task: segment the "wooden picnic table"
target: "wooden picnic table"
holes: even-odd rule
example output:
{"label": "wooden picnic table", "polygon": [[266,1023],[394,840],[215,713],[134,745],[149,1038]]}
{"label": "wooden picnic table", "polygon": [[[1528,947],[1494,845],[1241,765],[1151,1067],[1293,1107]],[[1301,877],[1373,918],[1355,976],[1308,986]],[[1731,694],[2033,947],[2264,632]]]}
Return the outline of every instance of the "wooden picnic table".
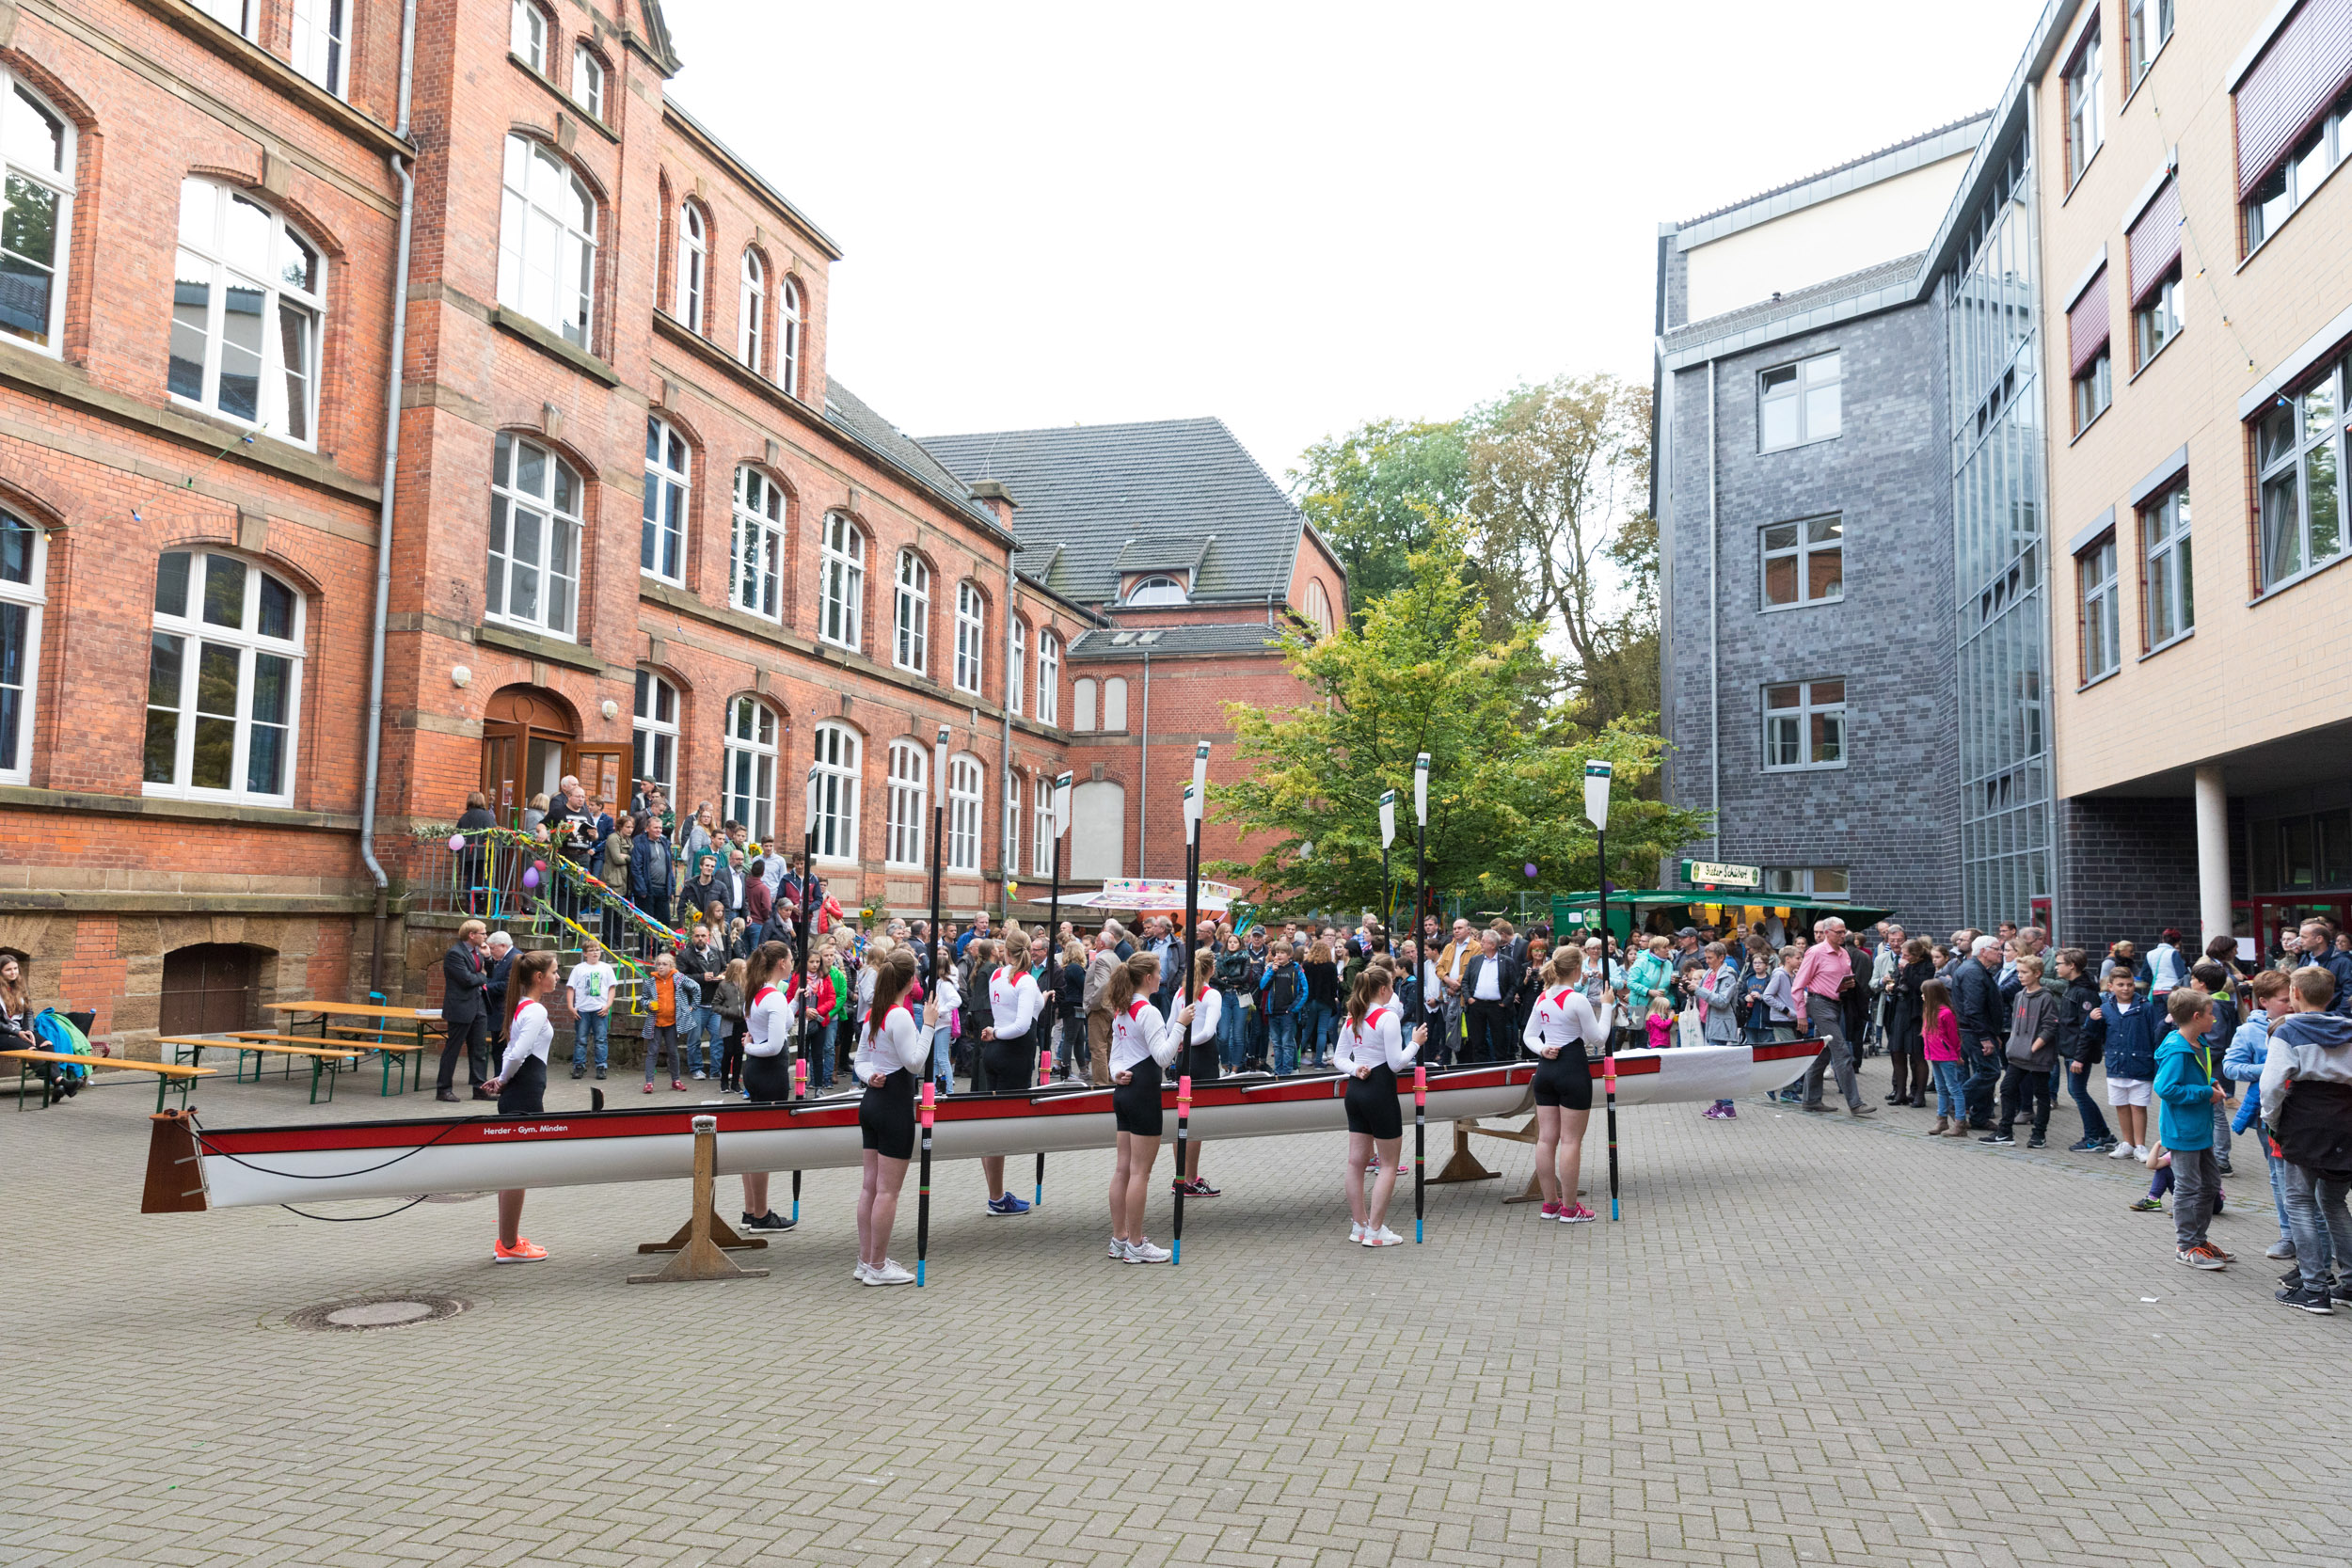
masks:
{"label": "wooden picnic table", "polygon": [[310,1103],[315,1104],[322,1074],[326,1077],[329,1101],[334,1096],[334,1078],[341,1064],[356,1062],[366,1048],[333,1044],[320,1045],[312,1037],[293,1037],[246,1032],[221,1037],[158,1037],[158,1045],[172,1047],[174,1061],[178,1061],[183,1050],[192,1053],[191,1064],[200,1066],[201,1053],[206,1048],[233,1050],[239,1053],[233,1082],[242,1083],[246,1054],[255,1055],[255,1083],[260,1081],[262,1071],[262,1055],[276,1054],[285,1058],[288,1077],[294,1058],[309,1058],[311,1067]]}
{"label": "wooden picnic table", "polygon": [[[0,1057],[19,1060],[21,1069],[16,1109],[22,1111],[26,1081],[34,1063],[72,1064],[91,1069],[102,1065],[117,1070],[142,1071],[156,1074],[158,1085],[157,1113],[163,1112],[167,1091],[177,1082],[184,1111],[189,1085],[194,1077],[216,1075],[216,1069],[191,1065],[90,1056],[38,1050],[0,1050]],[[43,1080],[43,1108],[52,1103],[50,1082]]]}
{"label": "wooden picnic table", "polygon": [[384,1035],[413,1033],[413,1046],[405,1049],[383,1049],[383,1080],[379,1097],[391,1095],[390,1069],[396,1055],[402,1068],[403,1093],[410,1089],[408,1060],[411,1053],[420,1057],[415,1087],[422,1087],[422,1054],[426,1050],[430,1026],[441,1023],[441,1010],[311,999],[266,1004],[262,1009],[286,1016],[286,1026],[290,1034],[299,1033],[304,1025],[294,1015],[315,1014],[316,1038],[326,1041],[336,1020],[363,1020],[377,1025],[377,1045],[360,1049],[380,1049],[387,1044]]}

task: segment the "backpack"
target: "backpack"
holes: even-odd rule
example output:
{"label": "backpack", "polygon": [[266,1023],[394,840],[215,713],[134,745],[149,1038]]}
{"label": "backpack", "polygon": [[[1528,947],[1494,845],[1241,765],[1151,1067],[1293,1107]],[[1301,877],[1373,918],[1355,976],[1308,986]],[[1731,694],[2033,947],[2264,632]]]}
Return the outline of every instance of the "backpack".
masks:
{"label": "backpack", "polygon": [[2352,1171],[2352,1084],[2295,1080],[2269,1132],[2279,1157],[2305,1168],[2330,1173]]}
{"label": "backpack", "polygon": [[[72,1021],[53,1007],[45,1007],[30,1021],[30,1031],[40,1049],[59,1053],[89,1057],[94,1055],[87,1037]],[[41,1064],[69,1093],[77,1092],[81,1082],[87,1077],[89,1069],[77,1064]]]}

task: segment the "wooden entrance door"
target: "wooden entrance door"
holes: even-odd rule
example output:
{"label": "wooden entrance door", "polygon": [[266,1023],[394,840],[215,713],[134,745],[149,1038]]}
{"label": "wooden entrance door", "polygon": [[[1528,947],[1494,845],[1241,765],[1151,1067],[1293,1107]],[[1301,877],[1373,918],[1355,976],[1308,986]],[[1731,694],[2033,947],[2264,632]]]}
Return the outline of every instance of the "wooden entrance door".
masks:
{"label": "wooden entrance door", "polygon": [[575,745],[567,770],[578,777],[591,803],[600,799],[608,803],[608,810],[617,816],[628,809],[631,783],[626,776],[628,748],[604,745]]}
{"label": "wooden entrance door", "polygon": [[568,704],[556,694],[535,687],[508,687],[493,694],[485,711],[481,786],[500,822],[514,827],[534,794],[554,794],[559,779],[570,769],[571,751],[577,743],[579,724]]}
{"label": "wooden entrance door", "polygon": [[251,1027],[258,1007],[257,958],[256,950],[233,944],[204,943],[180,948],[165,955],[160,1021],[161,1033],[179,1036],[231,1032]]}

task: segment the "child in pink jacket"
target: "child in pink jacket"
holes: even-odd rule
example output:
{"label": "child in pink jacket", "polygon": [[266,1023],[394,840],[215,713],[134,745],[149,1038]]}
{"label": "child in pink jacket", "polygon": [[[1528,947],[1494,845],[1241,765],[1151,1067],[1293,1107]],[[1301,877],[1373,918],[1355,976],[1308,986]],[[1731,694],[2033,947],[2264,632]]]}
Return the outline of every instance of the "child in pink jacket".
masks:
{"label": "child in pink jacket", "polygon": [[1929,979],[1921,985],[1924,1054],[1936,1085],[1939,1117],[1930,1135],[1965,1137],[1968,1130],[1962,1076],[1959,1032],[1956,1017],[1949,1005],[1949,987],[1941,979]]}

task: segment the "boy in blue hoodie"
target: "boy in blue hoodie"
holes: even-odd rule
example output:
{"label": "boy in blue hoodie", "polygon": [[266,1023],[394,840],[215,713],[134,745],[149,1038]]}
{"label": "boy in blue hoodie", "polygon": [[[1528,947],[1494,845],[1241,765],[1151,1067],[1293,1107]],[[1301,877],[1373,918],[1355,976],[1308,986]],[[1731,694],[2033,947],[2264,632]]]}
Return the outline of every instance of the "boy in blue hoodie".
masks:
{"label": "boy in blue hoodie", "polygon": [[2207,1229],[2220,1184],[2214,1145],[2213,1107],[2223,1099],[2202,1037],[2214,1028],[2211,999],[2191,986],[2175,989],[2166,1001],[2172,1028],[2157,1048],[2154,1095],[2158,1108],[2158,1139],[2170,1153],[2175,1190],[2174,1206],[2178,1262],[2200,1270],[2221,1271],[2233,1259],[2208,1242]]}
{"label": "boy in blue hoodie", "polygon": [[[2258,1085],[2266,1061],[2269,1031],[2291,1008],[2289,974],[2280,970],[2265,970],[2255,974],[2249,985],[2252,1013],[2233,1033],[2221,1068],[2223,1078],[2242,1085],[2241,1106],[2232,1127],[2233,1133],[2244,1133],[2260,1117],[2261,1100]],[[2268,1171],[2280,1229],[2280,1239],[2265,1254],[2275,1260],[2296,1257],[2287,1213],[2282,1165],[2270,1149],[2267,1138],[2257,1135]]]}

